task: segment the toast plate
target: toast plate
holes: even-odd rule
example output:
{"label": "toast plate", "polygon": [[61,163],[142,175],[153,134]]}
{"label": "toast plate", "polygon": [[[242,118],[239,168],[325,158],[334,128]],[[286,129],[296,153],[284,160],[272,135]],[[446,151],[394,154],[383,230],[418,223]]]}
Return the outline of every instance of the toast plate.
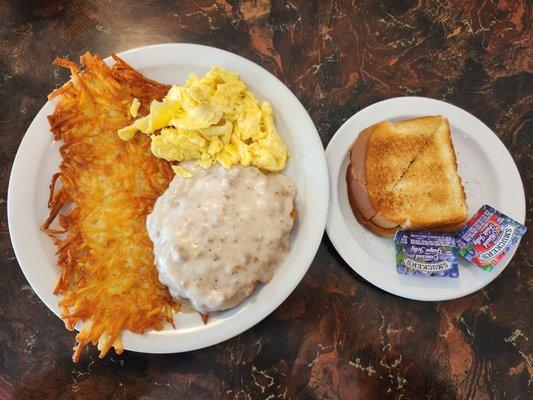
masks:
{"label": "toast plate", "polygon": [[[209,346],[230,338],[253,326],[272,312],[287,298],[303,277],[314,257],[323,235],[328,209],[328,192],[323,190],[328,184],[327,168],[323,147],[314,124],[300,102],[284,84],[266,70],[250,61],[231,53],[210,47],[188,44],[163,44],[139,48],[118,54],[128,63],[151,79],[167,83],[183,83],[190,73],[202,74],[215,65],[236,71],[259,100],[269,100],[273,106],[276,125],[291,154],[285,173],[295,182],[297,190],[296,205],[298,212],[298,220],[293,230],[291,249],[269,283],[258,287],[248,299],[233,309],[211,314],[207,325],[203,325],[198,313],[177,313],[174,321],[175,329],[167,326],[165,330],[148,332],[142,335],[124,332],[122,336],[124,349],[152,353],[182,352]],[[52,294],[59,274],[54,254],[55,250],[51,239],[38,229],[48,214],[47,201],[51,176],[59,167],[58,143],[53,142],[46,116],[53,112],[55,106],[48,101],[40,111],[28,129],[18,150],[11,174],[8,195],[8,215],[11,238],[18,261],[28,281],[41,300],[58,316],[58,298]]]}
{"label": "toast plate", "polygon": [[369,106],[355,114],[342,125],[328,144],[326,154],[330,177],[330,203],[326,231],[335,248],[352,269],[367,281],[388,292],[406,298],[425,301],[447,300],[462,297],[483,288],[498,276],[510,261],[516,250],[512,250],[492,271],[487,272],[459,257],[459,278],[435,277],[423,277],[400,275],[396,273],[394,238],[380,238],[362,227],[356,220],[349,206],[345,176],[349,161],[348,152],[357,136],[363,129],[383,120],[399,120],[428,115],[443,115],[449,119],[452,139],[457,156],[458,168],[466,194],[469,218],[484,204],[488,204],[517,221],[523,224],[525,219],[525,197],[521,178],[512,157],[498,137],[481,121],[469,113],[455,106],[438,100],[420,97],[402,97],[386,100]]}

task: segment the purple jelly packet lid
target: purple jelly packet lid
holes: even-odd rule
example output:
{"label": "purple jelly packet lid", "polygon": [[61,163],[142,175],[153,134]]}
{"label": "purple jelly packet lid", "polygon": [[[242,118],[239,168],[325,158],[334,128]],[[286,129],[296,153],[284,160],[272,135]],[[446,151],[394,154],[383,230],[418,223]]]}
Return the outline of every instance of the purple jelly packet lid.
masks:
{"label": "purple jelly packet lid", "polygon": [[473,217],[467,222],[465,226],[456,236],[458,251],[459,254],[472,263],[488,271],[492,270],[510,250],[516,246],[527,229],[525,226],[487,205],[483,205]]}
{"label": "purple jelly packet lid", "polygon": [[459,276],[458,265],[457,258],[455,252],[456,241],[454,235],[439,233],[407,231],[398,231],[395,236],[396,264],[398,274],[428,277],[428,276],[451,277],[455,278]]}

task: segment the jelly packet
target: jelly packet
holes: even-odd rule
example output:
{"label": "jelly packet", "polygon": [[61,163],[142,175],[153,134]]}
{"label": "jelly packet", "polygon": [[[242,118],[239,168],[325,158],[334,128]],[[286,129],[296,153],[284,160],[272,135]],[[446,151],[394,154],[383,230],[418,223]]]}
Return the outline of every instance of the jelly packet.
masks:
{"label": "jelly packet", "polygon": [[526,232],[527,228],[523,225],[501,213],[488,205],[484,205],[478,211],[466,224],[464,228],[458,233],[456,237],[459,254],[474,264],[485,270],[490,271],[519,241],[522,235]]}
{"label": "jelly packet", "polygon": [[397,273],[405,275],[451,277],[455,278],[459,276],[458,265],[457,258],[455,252],[456,241],[453,235],[439,233],[398,231],[395,236],[396,261]]}

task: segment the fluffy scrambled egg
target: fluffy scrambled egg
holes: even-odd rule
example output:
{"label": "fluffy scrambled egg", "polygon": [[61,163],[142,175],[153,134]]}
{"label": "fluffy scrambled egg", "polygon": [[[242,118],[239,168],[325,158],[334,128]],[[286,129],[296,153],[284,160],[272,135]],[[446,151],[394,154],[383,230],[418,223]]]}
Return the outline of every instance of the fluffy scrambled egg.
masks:
{"label": "fluffy scrambled egg", "polygon": [[[119,130],[118,134],[122,140],[130,140],[138,130],[149,135],[151,139],[151,150],[154,155],[174,163],[174,172],[183,177],[190,177],[190,172],[175,162],[195,159],[202,168],[209,168],[215,161],[228,168],[235,164],[246,166],[252,165],[266,171],[277,172],[285,167],[288,155],[287,148],[279,136],[273,121],[273,110],[268,102],[259,103],[239,78],[238,74],[215,66],[201,78],[194,74],[190,75],[185,85],[173,85],[161,102],[151,101],[149,114],[136,120],[130,125]],[[138,105],[132,103],[131,114],[136,117]]]}

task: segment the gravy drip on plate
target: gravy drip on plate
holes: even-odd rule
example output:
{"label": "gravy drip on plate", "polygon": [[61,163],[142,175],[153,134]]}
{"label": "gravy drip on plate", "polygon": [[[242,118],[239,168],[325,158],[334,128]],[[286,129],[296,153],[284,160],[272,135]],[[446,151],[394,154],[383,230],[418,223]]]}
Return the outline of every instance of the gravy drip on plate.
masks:
{"label": "gravy drip on plate", "polygon": [[295,196],[295,186],[289,178],[279,173],[264,174],[255,167],[234,166],[229,170],[218,164],[206,170],[191,164],[187,167],[194,173],[192,178],[174,177],[168,188],[158,199],[152,212],[147,218],[147,229],[154,246],[155,262],[159,272],[159,280],[167,286],[172,296],[177,299],[189,299],[193,307],[200,312],[216,311],[233,307],[250,295],[258,282],[267,283],[290,247],[290,233],[294,221],[291,215]]}

